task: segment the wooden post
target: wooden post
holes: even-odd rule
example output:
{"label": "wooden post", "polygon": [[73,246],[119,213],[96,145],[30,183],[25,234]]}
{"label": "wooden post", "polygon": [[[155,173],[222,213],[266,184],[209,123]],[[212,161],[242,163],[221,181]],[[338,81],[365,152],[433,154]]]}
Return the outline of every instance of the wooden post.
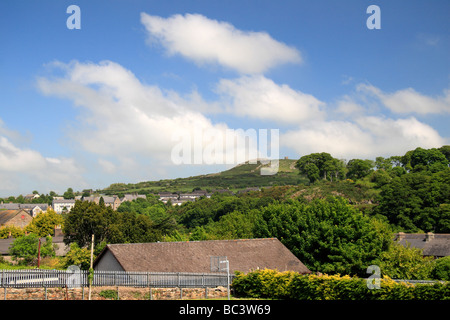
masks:
{"label": "wooden post", "polygon": [[[93,267],[93,259],[94,241],[94,234],[92,234],[91,247],[90,264],[90,271]],[[88,300],[91,300],[91,295],[92,279],[89,278],[89,289]],[[90,273],[89,274],[90,276]]]}
{"label": "wooden post", "polygon": [[39,270],[40,266],[40,254],[41,244],[41,240],[39,237],[38,246],[38,254],[37,267]]}

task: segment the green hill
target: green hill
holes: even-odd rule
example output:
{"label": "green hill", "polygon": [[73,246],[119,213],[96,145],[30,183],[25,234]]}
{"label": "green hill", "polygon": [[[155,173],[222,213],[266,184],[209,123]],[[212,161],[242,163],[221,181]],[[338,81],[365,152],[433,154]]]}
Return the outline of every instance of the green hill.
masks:
{"label": "green hill", "polygon": [[261,175],[261,168],[268,165],[264,165],[259,161],[256,163],[247,163],[240,164],[226,171],[215,173],[184,178],[170,179],[142,182],[134,184],[116,183],[100,191],[105,194],[131,193],[135,192],[140,193],[175,192],[189,192],[195,189],[204,189],[212,191],[218,189],[227,189],[235,191],[251,187],[266,187],[278,185],[296,185],[302,183],[308,182],[308,179],[299,174],[299,170],[295,166],[296,160],[282,159],[279,162],[279,169],[277,173],[273,175]]}

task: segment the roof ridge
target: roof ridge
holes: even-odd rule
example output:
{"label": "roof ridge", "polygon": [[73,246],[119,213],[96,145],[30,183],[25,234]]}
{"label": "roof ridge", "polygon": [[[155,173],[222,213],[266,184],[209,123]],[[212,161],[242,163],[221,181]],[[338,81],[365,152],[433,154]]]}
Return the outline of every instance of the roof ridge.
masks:
{"label": "roof ridge", "polygon": [[273,238],[256,238],[236,239],[218,239],[206,240],[178,241],[163,241],[151,242],[131,243],[123,243],[111,244],[107,244],[107,246],[118,246],[129,245],[148,244],[152,244],[163,243],[167,244],[174,243],[190,243],[211,242],[235,242],[242,241],[240,242],[247,241],[252,241],[273,240],[279,240],[275,237],[271,237]]}

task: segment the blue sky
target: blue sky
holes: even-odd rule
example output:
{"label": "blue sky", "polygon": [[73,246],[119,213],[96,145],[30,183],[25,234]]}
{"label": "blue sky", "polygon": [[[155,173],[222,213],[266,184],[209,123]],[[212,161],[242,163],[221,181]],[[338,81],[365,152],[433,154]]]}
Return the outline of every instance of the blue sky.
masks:
{"label": "blue sky", "polygon": [[[219,162],[176,165],[173,160],[173,149],[188,140],[174,140],[172,133],[178,130],[193,138],[193,129],[222,133],[228,130],[279,129],[279,156],[296,159],[312,152],[328,152],[336,157],[348,160],[355,158],[373,159],[377,156],[401,155],[416,147],[432,148],[450,143],[450,64],[449,1],[401,1],[363,0],[273,1],[254,0],[238,1],[124,1],[6,1],[0,1],[0,186],[0,196],[54,191],[61,192],[67,189],[102,188],[114,182],[134,182],[172,178],[215,172],[230,166]],[[78,5],[81,13],[81,29],[68,29],[65,22],[71,15],[65,11],[72,4]],[[374,4],[380,7],[381,29],[367,29],[366,20],[372,15],[365,12],[368,6]],[[200,148],[206,149],[208,142],[203,141]]]}

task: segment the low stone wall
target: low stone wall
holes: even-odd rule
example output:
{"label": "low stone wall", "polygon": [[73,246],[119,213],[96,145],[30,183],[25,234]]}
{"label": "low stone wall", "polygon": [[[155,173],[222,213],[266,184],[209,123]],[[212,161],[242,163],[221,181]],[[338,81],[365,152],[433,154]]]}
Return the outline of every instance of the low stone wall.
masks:
{"label": "low stone wall", "polygon": [[[225,287],[209,288],[152,288],[150,293],[150,288],[116,287],[93,287],[91,293],[91,300],[107,300],[116,299],[118,294],[120,300],[168,300],[191,299],[203,299],[207,298],[212,299],[227,297],[227,290]],[[6,288],[6,297],[5,294],[5,288],[0,288],[0,300],[88,300],[89,288]]]}

